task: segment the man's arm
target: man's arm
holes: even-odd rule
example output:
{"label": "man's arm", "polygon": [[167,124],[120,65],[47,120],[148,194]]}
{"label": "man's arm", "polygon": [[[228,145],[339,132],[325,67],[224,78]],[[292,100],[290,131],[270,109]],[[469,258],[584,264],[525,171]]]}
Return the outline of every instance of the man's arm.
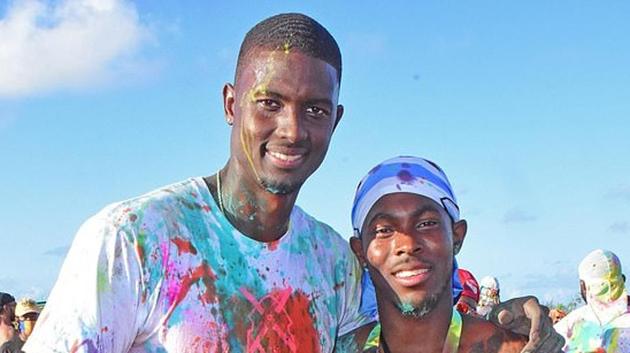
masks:
{"label": "man's arm", "polygon": [[97,215],[86,222],[78,232],[65,260],[58,278],[34,330],[22,350],[28,353],[73,352],[80,353],[98,352],[119,353],[127,353],[134,340],[138,321],[135,314],[138,308],[139,298],[138,291],[141,287],[137,281],[141,276],[133,243],[106,219]]}
{"label": "man's arm", "polygon": [[522,351],[524,353],[529,352],[546,353],[561,352],[564,344],[564,338],[553,329],[553,325],[548,315],[548,308],[541,306],[536,298],[532,296],[513,299],[503,302],[494,307],[489,316],[489,320],[503,328],[522,335],[529,336],[529,341]]}

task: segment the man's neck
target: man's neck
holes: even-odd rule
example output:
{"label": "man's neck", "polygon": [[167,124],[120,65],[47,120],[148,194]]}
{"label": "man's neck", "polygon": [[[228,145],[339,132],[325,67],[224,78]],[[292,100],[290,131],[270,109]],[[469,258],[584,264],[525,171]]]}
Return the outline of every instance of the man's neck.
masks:
{"label": "man's neck", "polygon": [[429,314],[421,318],[416,318],[405,315],[398,308],[393,305],[383,305],[382,310],[379,306],[379,314],[381,326],[381,338],[386,342],[381,342],[381,347],[386,345],[390,353],[441,353],[447,336],[451,320],[453,308],[451,304],[452,299],[450,297],[441,300]]}
{"label": "man's neck", "polygon": [[246,180],[244,176],[247,171],[240,171],[229,164],[221,170],[220,181],[220,195],[216,176],[210,177],[206,179],[211,192],[218,204],[222,205],[222,210],[232,225],[242,233],[255,240],[266,242],[277,240],[287,232],[291,213],[297,197],[298,191],[287,194],[274,194],[264,189],[259,183]]}

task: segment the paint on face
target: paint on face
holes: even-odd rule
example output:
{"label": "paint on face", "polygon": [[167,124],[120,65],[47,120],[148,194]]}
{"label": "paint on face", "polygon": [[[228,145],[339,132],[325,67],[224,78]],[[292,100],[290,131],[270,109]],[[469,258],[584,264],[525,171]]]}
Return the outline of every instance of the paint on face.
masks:
{"label": "paint on face", "polygon": [[396,193],[383,196],[374,205],[366,218],[362,232],[362,245],[365,258],[380,302],[391,303],[404,315],[422,317],[431,312],[442,298],[450,295],[451,279],[453,259],[452,228],[449,216],[435,201],[419,195],[407,193]]}
{"label": "paint on face", "polygon": [[[237,130],[233,132],[233,151],[236,158],[246,165],[258,184],[271,193],[284,194],[295,192],[316,169],[322,161],[329,144],[336,118],[338,83],[335,69],[323,61],[295,51],[285,55],[280,51],[270,51],[260,50],[244,67],[234,88],[235,95],[234,126]],[[238,140],[238,151],[234,149]]]}

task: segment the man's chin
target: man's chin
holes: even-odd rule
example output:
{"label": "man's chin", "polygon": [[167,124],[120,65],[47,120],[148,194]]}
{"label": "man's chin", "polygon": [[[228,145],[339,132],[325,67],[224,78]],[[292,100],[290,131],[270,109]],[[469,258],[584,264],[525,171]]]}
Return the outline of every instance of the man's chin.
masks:
{"label": "man's chin", "polygon": [[422,299],[405,300],[401,299],[397,305],[402,315],[408,317],[421,319],[429,315],[437,306],[443,295],[448,295],[446,291],[450,289],[449,284],[451,283],[447,280],[437,293],[431,294]]}
{"label": "man's chin", "polygon": [[261,186],[267,191],[273,194],[278,195],[287,195],[299,191],[300,187],[301,187],[302,183],[292,183],[273,181],[266,179],[261,179],[260,182]]}
{"label": "man's chin", "polygon": [[398,307],[402,315],[407,317],[420,319],[425,317],[429,315],[437,305],[439,299],[439,295],[433,295],[421,301],[414,302],[408,301],[402,301],[398,303]]}

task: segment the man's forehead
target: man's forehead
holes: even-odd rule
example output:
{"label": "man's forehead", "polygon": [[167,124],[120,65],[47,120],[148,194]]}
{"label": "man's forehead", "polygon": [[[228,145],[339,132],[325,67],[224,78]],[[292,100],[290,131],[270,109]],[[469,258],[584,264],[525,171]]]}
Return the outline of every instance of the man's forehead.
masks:
{"label": "man's forehead", "polygon": [[323,60],[307,54],[298,50],[272,50],[262,48],[252,51],[246,56],[242,70],[241,75],[245,73],[254,74],[259,81],[265,78],[260,75],[267,75],[277,73],[283,69],[288,70],[300,66],[307,69],[323,69],[329,72],[336,81],[336,69],[329,63]]}

